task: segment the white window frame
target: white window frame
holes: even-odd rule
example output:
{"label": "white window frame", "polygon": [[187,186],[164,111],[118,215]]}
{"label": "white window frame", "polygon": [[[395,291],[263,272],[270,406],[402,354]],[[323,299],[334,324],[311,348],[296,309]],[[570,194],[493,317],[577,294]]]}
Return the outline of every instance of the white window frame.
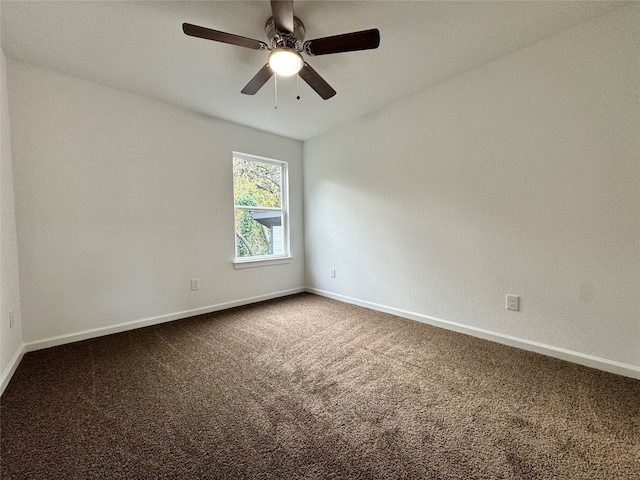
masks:
{"label": "white window frame", "polygon": [[[261,266],[274,265],[287,263],[291,262],[290,245],[289,210],[289,192],[288,169],[288,162],[235,151],[232,154],[232,166],[234,158],[240,158],[245,160],[276,165],[280,167],[281,175],[281,207],[256,207],[240,205],[234,205],[233,225],[234,245],[234,257],[233,264],[236,269],[240,269]],[[239,241],[236,234],[236,216],[238,210],[251,211],[273,211],[280,212],[282,216],[283,248],[283,253],[264,255],[258,255],[246,257],[237,257],[237,249]],[[233,192],[234,196],[235,201],[235,192]]]}

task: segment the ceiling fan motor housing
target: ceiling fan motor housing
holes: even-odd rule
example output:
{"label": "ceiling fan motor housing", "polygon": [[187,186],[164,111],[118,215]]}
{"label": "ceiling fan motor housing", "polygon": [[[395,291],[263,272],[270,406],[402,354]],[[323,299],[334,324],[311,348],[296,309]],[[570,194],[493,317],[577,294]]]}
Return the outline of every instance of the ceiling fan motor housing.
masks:
{"label": "ceiling fan motor housing", "polygon": [[265,28],[267,37],[270,41],[272,49],[284,47],[292,48],[298,51],[302,51],[303,47],[303,43],[305,36],[305,28],[303,22],[298,18],[293,16],[294,29],[293,33],[287,32],[279,32],[276,28],[274,18],[271,17],[267,20]]}

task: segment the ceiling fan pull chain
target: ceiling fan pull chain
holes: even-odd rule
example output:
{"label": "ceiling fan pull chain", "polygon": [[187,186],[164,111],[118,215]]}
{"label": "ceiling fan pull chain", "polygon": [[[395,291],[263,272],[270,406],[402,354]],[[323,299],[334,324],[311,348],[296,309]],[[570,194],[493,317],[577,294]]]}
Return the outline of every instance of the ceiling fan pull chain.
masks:
{"label": "ceiling fan pull chain", "polygon": [[297,97],[296,95],[297,100],[300,100],[299,87],[299,76],[300,75],[296,74],[296,85]]}
{"label": "ceiling fan pull chain", "polygon": [[275,93],[274,91],[275,103],[274,108],[276,109],[278,108],[277,89],[277,83],[278,75],[276,72],[274,75],[274,83]]}

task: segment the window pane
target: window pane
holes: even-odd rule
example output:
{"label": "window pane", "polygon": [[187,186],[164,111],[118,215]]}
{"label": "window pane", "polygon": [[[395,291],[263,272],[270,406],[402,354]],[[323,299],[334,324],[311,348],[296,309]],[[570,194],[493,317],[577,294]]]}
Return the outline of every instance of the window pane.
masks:
{"label": "window pane", "polygon": [[236,244],[236,255],[238,258],[264,255],[279,254],[285,253],[284,249],[283,234],[283,221],[281,212],[258,210],[244,210],[238,209],[236,212],[236,235],[237,239]]}
{"label": "window pane", "polygon": [[282,169],[279,165],[241,158],[233,158],[234,186],[234,201],[235,205],[266,207],[282,207],[282,202],[281,190],[282,182]]}

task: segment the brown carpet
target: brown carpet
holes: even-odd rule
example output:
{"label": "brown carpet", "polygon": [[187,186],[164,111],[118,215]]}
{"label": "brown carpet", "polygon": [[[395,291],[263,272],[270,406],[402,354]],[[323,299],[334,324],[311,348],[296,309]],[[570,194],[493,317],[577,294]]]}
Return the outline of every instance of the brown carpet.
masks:
{"label": "brown carpet", "polygon": [[295,479],[385,479],[408,478],[439,479],[640,479],[640,382],[309,294],[303,294],[26,354],[1,399],[1,479]]}

